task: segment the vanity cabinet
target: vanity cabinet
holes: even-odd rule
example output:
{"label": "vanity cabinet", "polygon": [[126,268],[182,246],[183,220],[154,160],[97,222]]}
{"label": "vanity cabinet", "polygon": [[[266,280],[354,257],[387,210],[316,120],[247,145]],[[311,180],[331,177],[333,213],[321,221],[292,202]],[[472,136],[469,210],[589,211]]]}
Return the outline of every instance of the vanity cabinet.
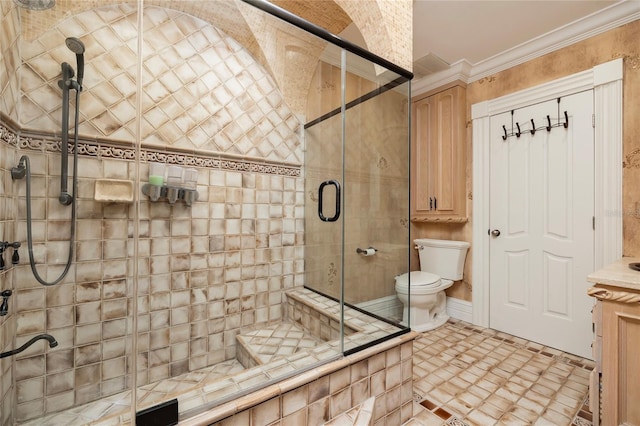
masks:
{"label": "vanity cabinet", "polygon": [[615,425],[640,425],[640,272],[630,270],[627,265],[634,260],[624,259],[589,276],[589,281],[594,282],[595,286],[589,289],[588,294],[596,299],[593,314],[594,335],[593,353],[596,366],[591,378],[590,402],[594,418],[594,425],[610,426]]}
{"label": "vanity cabinet", "polygon": [[466,192],[466,111],[465,96],[466,88],[462,85],[457,84],[442,90],[417,96],[412,99],[412,163],[411,184],[412,222],[425,222],[462,223],[467,221],[465,196]]}

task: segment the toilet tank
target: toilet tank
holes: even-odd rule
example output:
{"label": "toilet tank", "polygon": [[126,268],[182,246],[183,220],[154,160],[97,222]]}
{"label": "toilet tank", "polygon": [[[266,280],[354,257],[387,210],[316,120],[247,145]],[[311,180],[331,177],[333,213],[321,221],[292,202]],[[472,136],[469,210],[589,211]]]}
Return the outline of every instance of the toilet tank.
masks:
{"label": "toilet tank", "polygon": [[470,244],[464,241],[439,240],[431,239],[416,239],[414,242],[418,251],[421,271],[433,273],[443,278],[455,281],[462,279],[466,254]]}

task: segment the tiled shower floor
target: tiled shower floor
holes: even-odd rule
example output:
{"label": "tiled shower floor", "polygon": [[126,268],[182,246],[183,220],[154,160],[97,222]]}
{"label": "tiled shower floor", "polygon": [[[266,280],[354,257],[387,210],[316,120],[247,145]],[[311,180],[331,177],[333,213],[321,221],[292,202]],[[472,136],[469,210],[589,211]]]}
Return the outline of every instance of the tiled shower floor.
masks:
{"label": "tiled shower floor", "polygon": [[[424,333],[414,342],[414,416],[404,426],[437,426],[448,425],[471,426],[516,425],[591,426],[591,416],[584,404],[588,390],[588,375],[593,366],[593,362],[489,329],[474,326],[461,321],[452,320],[438,329]],[[142,403],[151,405],[183,390],[193,389],[197,385],[218,381],[224,377],[244,370],[238,361],[232,360],[219,365],[142,387],[138,391]],[[83,425],[109,416],[127,406],[131,394],[125,393],[28,423],[32,425]]]}
{"label": "tiled shower floor", "polygon": [[414,342],[414,416],[405,426],[420,426],[463,425],[476,426],[509,425],[590,426],[592,417],[586,405],[589,375],[594,366],[593,362],[506,334],[453,320],[436,330],[426,332]]}

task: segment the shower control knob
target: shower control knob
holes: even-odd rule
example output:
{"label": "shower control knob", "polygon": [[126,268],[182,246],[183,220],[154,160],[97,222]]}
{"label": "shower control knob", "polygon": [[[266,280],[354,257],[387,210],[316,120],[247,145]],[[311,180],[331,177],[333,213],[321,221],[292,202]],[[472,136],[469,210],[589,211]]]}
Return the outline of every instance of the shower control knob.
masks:
{"label": "shower control knob", "polygon": [[493,237],[497,237],[501,235],[500,230],[496,229],[495,229],[490,232]]}

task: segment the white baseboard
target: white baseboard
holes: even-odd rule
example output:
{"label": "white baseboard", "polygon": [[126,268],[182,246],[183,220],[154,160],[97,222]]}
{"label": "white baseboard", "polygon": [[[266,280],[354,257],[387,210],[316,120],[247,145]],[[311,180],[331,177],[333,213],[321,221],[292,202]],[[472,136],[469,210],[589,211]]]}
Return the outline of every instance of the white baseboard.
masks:
{"label": "white baseboard", "polygon": [[447,297],[447,314],[453,318],[471,323],[473,319],[472,314],[472,303],[464,300],[450,297]]}

